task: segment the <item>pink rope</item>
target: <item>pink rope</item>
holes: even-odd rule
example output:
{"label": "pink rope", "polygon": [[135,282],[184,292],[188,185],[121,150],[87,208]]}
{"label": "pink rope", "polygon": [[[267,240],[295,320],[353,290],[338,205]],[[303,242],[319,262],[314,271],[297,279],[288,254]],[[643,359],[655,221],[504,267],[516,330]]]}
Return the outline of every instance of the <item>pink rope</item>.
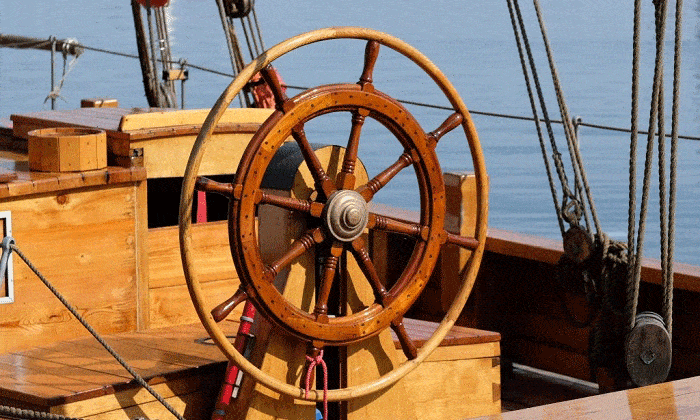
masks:
{"label": "pink rope", "polygon": [[328,401],[327,397],[328,387],[328,375],[327,366],[323,358],[323,350],[320,350],[319,354],[315,358],[310,356],[306,355],[306,359],[309,363],[309,365],[306,373],[306,377],[305,398],[308,398],[308,394],[310,389],[310,381],[312,376],[313,370],[319,364],[323,369],[324,377],[323,375],[324,385],[324,397],[323,401],[324,409],[324,414],[323,419],[326,420],[328,419]]}

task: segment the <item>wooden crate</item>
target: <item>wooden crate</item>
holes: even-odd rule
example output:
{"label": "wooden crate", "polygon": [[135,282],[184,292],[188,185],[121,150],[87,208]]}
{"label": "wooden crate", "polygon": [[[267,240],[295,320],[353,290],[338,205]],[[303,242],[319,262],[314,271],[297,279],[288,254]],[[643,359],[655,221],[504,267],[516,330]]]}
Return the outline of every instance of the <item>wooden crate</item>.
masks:
{"label": "wooden crate", "polygon": [[49,172],[59,172],[82,171],[101,169],[107,166],[107,156],[106,133],[102,130],[87,128],[62,127],[31,130],[28,135],[29,166],[30,170]]}

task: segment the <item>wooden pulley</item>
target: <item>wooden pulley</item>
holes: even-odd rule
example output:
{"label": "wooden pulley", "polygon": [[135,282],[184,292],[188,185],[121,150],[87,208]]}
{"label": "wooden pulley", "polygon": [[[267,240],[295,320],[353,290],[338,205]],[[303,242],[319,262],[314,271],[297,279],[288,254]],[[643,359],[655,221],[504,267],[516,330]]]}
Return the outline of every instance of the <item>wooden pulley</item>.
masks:
{"label": "wooden pulley", "polygon": [[627,337],[625,345],[625,355],[628,372],[633,382],[638,386],[644,386],[664,382],[670,370],[672,355],[672,349],[671,338],[660,315],[653,312],[643,312],[637,315],[635,325]]}
{"label": "wooden pulley", "polygon": [[254,0],[224,0],[224,4],[227,16],[231,18],[241,18],[245,17],[250,13],[254,6]]}
{"label": "wooden pulley", "polygon": [[565,233],[563,237],[563,244],[565,256],[571,261],[577,264],[581,264],[591,256],[593,248],[593,243],[589,233],[581,227],[575,226],[571,226]]}

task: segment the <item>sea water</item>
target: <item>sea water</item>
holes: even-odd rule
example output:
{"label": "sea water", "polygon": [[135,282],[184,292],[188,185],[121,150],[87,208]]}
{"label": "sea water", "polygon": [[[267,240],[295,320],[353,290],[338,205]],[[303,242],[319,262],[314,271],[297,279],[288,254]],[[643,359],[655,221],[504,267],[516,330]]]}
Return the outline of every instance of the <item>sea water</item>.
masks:
{"label": "sea water", "polygon": [[[478,2],[461,0],[301,1],[258,0],[255,7],[267,47],[302,32],[327,26],[364,26],[390,33],[415,46],[440,67],[472,110],[527,116],[531,113],[505,1]],[[633,1],[542,1],[542,7],[563,90],[571,116],[581,116],[585,122],[622,127],[630,126]],[[561,237],[533,122],[474,115],[490,179],[489,226],[554,238]],[[135,54],[136,48],[130,2],[0,0],[0,33],[39,37],[73,38],[90,47]],[[626,240],[628,204],[629,134],[582,127],[580,133],[580,148],[603,230],[616,239]],[[56,107],[60,109],[77,108],[81,98],[103,96],[117,98],[123,107],[147,107],[138,60],[88,50],[68,69]],[[230,73],[230,61],[214,1],[172,0],[169,12],[173,56],[193,64]],[[10,114],[50,109],[50,53],[15,49],[0,49],[0,119],[8,119]],[[364,43],[356,41],[333,41],[297,50],[275,63],[287,84],[303,86],[356,81],[361,71]],[[676,235],[676,261],[700,265],[700,231],[697,208],[700,201],[700,142],[681,139],[678,158],[678,197]],[[700,60],[697,1],[685,1],[681,92],[680,133],[699,136]],[[374,72],[375,86],[396,98],[447,106],[446,99],[416,65],[383,48]],[[372,176],[395,161],[402,149],[380,124],[369,122],[363,130],[361,157]],[[640,129],[647,127],[654,54],[653,6],[644,1],[640,109]],[[187,108],[210,108],[231,79],[190,68],[190,79],[185,83]],[[551,117],[559,117],[532,5],[521,2]],[[420,200],[414,176],[406,170],[378,195],[377,200],[394,206],[416,209]],[[349,130],[349,115],[330,115],[308,124],[307,131],[313,142],[345,144]],[[454,131],[444,138],[438,147],[443,171],[465,171],[472,167],[462,136]],[[658,193],[656,183],[652,189],[644,254],[659,257]],[[450,112],[408,105],[427,132],[437,127]],[[667,102],[670,116],[673,34],[670,18],[666,46]],[[554,128],[562,153],[566,148],[561,128]],[[63,60],[58,54],[56,62],[57,81],[61,79]],[[639,153],[641,162],[645,137],[640,137]],[[637,171],[641,191],[641,166]]]}

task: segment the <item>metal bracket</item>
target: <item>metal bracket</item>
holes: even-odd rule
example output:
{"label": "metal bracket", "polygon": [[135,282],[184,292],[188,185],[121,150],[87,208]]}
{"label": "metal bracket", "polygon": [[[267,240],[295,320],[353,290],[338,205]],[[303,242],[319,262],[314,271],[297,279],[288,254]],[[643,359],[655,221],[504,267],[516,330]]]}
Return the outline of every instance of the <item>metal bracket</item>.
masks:
{"label": "metal bracket", "polygon": [[13,265],[11,252],[9,245],[15,241],[12,239],[11,216],[11,211],[0,211],[0,232],[5,239],[2,243],[2,255],[0,258],[0,304],[14,303]]}

